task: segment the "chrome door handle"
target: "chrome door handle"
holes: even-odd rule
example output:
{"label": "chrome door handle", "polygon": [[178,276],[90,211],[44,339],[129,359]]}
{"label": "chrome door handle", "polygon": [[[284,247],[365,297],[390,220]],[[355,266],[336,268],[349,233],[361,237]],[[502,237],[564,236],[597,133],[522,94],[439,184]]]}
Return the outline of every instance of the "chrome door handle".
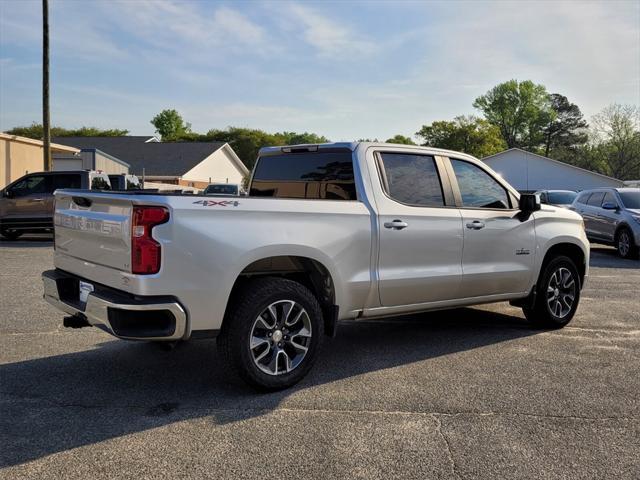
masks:
{"label": "chrome door handle", "polygon": [[398,219],[396,219],[391,222],[386,222],[384,223],[384,227],[389,229],[400,230],[405,228],[408,227],[408,223]]}
{"label": "chrome door handle", "polygon": [[32,198],[34,199],[29,199],[29,202],[41,202],[45,199],[41,198]]}
{"label": "chrome door handle", "polygon": [[466,224],[466,226],[469,230],[470,229],[478,230],[484,228],[485,226],[486,225],[482,222],[478,220],[476,220],[474,221]]}

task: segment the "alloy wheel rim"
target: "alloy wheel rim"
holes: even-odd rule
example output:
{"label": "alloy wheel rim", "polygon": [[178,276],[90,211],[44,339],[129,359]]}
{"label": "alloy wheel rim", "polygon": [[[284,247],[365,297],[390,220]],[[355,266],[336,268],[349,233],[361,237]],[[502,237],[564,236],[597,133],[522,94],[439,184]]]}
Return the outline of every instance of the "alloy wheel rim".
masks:
{"label": "alloy wheel rim", "polygon": [[296,369],[302,362],[306,356],[311,343],[312,333],[311,319],[303,306],[292,300],[281,300],[271,304],[260,313],[253,324],[249,341],[249,348],[255,365],[264,373],[275,376],[288,373]]}
{"label": "alloy wheel rim", "polygon": [[560,267],[550,277],[547,288],[547,303],[550,311],[556,318],[564,318],[570,313],[574,304],[576,292],[576,285],[574,277],[570,270],[564,267]]}
{"label": "alloy wheel rim", "polygon": [[620,233],[618,244],[618,249],[621,255],[626,256],[628,253],[630,246],[630,240],[628,235],[626,231],[624,231]]}

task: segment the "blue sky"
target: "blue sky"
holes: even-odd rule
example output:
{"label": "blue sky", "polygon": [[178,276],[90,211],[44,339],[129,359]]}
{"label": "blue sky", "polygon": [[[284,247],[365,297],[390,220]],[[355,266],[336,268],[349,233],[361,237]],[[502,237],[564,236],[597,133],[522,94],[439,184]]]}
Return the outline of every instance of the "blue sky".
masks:
{"label": "blue sky", "polygon": [[[176,108],[197,132],[234,125],[274,131],[314,131],[337,141],[366,137],[384,139],[397,133],[411,135],[425,123],[473,113],[472,100],[499,82],[513,78],[533,80],[577,103],[588,118],[612,102],[640,104],[640,2],[464,1],[435,2],[259,1],[216,2],[171,0],[144,1],[50,0],[52,124],[68,127],[92,126],[129,129],[132,134],[153,134],[149,120],[163,108]],[[41,120],[41,0],[0,0],[0,130]]]}

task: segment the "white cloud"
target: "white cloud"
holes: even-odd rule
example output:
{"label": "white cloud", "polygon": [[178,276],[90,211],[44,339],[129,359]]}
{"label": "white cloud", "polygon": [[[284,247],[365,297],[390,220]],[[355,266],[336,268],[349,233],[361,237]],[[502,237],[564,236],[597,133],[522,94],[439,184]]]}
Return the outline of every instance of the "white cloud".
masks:
{"label": "white cloud", "polygon": [[282,6],[279,10],[282,14],[301,26],[303,30],[302,34],[305,41],[317,50],[321,56],[336,56],[347,57],[351,55],[369,55],[375,51],[375,45],[369,40],[353,32],[344,25],[344,21],[337,21],[324,16],[314,9],[300,4],[290,3]]}

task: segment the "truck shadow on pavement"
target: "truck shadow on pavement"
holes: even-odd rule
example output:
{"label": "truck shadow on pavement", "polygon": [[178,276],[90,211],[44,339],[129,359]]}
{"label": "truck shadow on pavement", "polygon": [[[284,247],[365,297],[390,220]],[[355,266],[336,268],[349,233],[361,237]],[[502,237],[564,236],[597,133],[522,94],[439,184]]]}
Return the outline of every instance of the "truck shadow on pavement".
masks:
{"label": "truck shadow on pavement", "polygon": [[[15,465],[56,453],[191,419],[201,418],[211,420],[213,427],[264,415],[286,403],[287,407],[303,408],[347,394],[357,397],[371,395],[376,388],[394,389],[393,381],[381,386],[381,371],[420,362],[419,369],[430,369],[431,363],[440,357],[537,334],[522,318],[476,309],[458,309],[380,321],[348,322],[340,325],[336,339],[327,339],[313,370],[301,383],[290,389],[272,394],[257,393],[237,380],[228,378],[220,365],[213,340],[191,341],[169,352],[147,343],[108,341],[89,350],[0,365],[0,385],[2,404],[0,439],[0,467]],[[425,395],[443,386],[429,384],[423,386]],[[372,377],[354,378],[376,372]],[[386,383],[394,375],[388,372]]]}

